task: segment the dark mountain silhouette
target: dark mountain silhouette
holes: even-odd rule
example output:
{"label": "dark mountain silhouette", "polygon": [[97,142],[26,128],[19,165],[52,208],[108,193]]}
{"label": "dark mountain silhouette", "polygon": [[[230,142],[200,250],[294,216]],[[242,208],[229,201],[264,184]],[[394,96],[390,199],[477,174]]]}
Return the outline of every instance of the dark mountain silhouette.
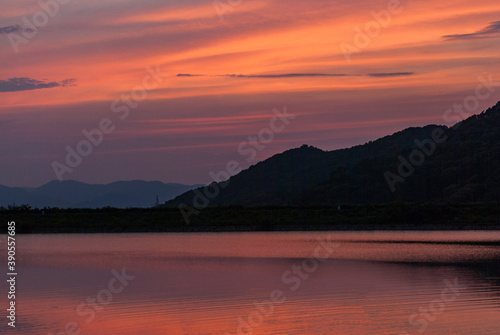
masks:
{"label": "dark mountain silhouette", "polygon": [[[332,205],[344,203],[385,203],[397,201],[408,202],[459,202],[500,201],[500,103],[478,115],[472,116],[452,127],[433,125],[410,128],[365,144],[346,149],[327,152],[307,145],[278,154],[249,168],[230,178],[229,182],[219,183],[187,192],[165,203],[167,207],[184,205],[200,208],[207,204],[211,206],[243,205],[247,206],[270,205]],[[220,193],[215,198],[209,198],[216,188]]]}
{"label": "dark mountain silhouette", "polygon": [[171,183],[167,184],[157,181],[138,181],[121,181],[108,184],[89,184],[73,181],[53,181],[37,188],[25,188],[0,186],[0,206],[6,207],[13,204],[20,205],[27,204],[33,207],[86,208],[98,208],[110,206],[119,208],[136,207],[152,207],[155,203],[157,194],[159,199],[165,201],[196,187],[201,185],[184,185]]}

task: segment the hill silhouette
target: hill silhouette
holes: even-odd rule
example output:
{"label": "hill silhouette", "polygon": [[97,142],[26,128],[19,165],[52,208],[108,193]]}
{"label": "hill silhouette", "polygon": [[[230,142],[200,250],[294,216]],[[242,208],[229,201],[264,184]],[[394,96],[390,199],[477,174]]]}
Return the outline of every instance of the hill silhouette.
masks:
{"label": "hill silhouette", "polygon": [[[476,202],[499,201],[500,195],[500,102],[480,114],[471,116],[451,127],[436,125],[409,128],[374,141],[347,149],[325,151],[306,145],[276,155],[254,165],[222,183],[216,183],[186,192],[167,202],[165,207],[187,206],[199,209],[206,206],[215,206],[322,205],[402,202]],[[210,197],[214,190],[218,190],[218,196]]]}
{"label": "hill silhouette", "polygon": [[25,204],[35,207],[84,208],[91,208],[114,207],[118,208],[137,207],[150,207],[155,205],[156,194],[163,201],[170,199],[200,185],[184,185],[171,183],[167,184],[157,181],[146,181],[136,180],[134,181],[120,181],[108,184],[88,184],[75,181],[52,181],[38,188],[25,188],[0,186],[0,206],[6,207],[14,204],[21,205]]}

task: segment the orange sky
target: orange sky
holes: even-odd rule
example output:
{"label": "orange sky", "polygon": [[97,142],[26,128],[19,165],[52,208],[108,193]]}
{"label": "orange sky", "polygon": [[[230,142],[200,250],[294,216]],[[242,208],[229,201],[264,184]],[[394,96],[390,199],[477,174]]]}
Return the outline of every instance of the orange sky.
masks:
{"label": "orange sky", "polygon": [[[221,17],[211,1],[90,1],[58,4],[49,8],[54,16],[46,15],[37,2],[10,2],[3,5],[0,15],[0,151],[3,158],[0,184],[12,186],[38,186],[56,178],[52,164],[55,160],[64,164],[67,146],[75,147],[82,138],[82,130],[96,128],[102,118],[110,118],[115,127],[82,163],[63,177],[92,183],[105,183],[117,180],[141,179],[188,183],[210,182],[208,172],[222,169],[230,159],[236,159],[244,167],[282,151],[305,143],[329,150],[360,144],[408,127],[443,122],[444,111],[474,93],[480,75],[500,80],[499,66],[500,4],[497,0],[471,1],[402,1],[390,8],[391,1],[280,1],[242,0],[238,6],[227,5]],[[261,151],[255,161],[247,162],[238,152],[237,145],[269,125],[273,108],[283,109],[297,117]],[[143,84],[148,68],[158,67],[168,74],[122,121],[111,109],[112,102]],[[20,38],[35,33],[26,22],[43,23],[36,35],[13,48],[11,41],[15,33]],[[368,28],[375,27],[366,45],[356,44],[357,32]],[[498,91],[480,101],[479,112],[499,100]],[[346,59],[341,47],[347,43],[360,51]],[[374,21],[374,13],[388,20],[384,27]]]}

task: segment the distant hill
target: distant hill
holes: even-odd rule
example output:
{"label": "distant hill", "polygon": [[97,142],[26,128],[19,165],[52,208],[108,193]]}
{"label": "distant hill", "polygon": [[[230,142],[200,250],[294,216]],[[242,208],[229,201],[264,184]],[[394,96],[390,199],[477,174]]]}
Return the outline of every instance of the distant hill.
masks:
{"label": "distant hill", "polygon": [[166,207],[175,207],[181,204],[194,207],[193,199],[201,194],[214,194],[213,187],[219,188],[219,194],[214,198],[209,199],[209,206],[243,205],[248,206],[273,205],[332,205],[346,203],[386,203],[395,201],[412,202],[467,202],[500,200],[500,103],[478,115],[474,115],[452,127],[433,125],[410,128],[365,144],[342,150],[324,151],[307,145],[286,151],[256,164],[234,176],[226,184],[216,183],[209,189],[203,187],[185,193],[167,202]]}
{"label": "distant hill", "polygon": [[157,181],[138,181],[121,181],[108,184],[89,184],[73,181],[53,181],[37,188],[25,188],[0,186],[0,206],[6,207],[13,204],[20,205],[27,204],[31,206],[40,208],[47,207],[72,208],[100,208],[109,206],[118,208],[137,207],[151,207],[155,205],[157,195],[162,203],[176,196],[201,185],[186,185],[171,183],[167,184]]}

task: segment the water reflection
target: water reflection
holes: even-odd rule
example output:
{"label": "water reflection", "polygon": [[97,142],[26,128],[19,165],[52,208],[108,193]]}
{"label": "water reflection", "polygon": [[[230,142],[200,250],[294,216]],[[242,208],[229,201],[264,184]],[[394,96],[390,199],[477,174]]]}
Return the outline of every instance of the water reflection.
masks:
{"label": "water reflection", "polygon": [[[496,232],[364,233],[344,233],[175,234],[77,235],[35,235],[19,237],[18,322],[15,330],[8,329],[9,333],[30,334],[62,334],[69,323],[81,330],[80,334],[190,334],[378,334],[497,334],[500,327],[500,279],[498,267],[500,234]],[[100,291],[107,288],[114,268],[119,271],[124,267],[135,278],[121,291],[113,294],[110,303],[92,305],[87,299],[97,298]],[[339,244],[325,261],[312,262],[315,249],[329,238]],[[442,300],[442,292],[446,289],[447,300]],[[76,307],[82,304],[86,307],[78,312]],[[95,312],[91,322],[89,309]],[[7,329],[3,323],[0,327],[1,332]],[[452,295],[454,282],[457,294]]]}

